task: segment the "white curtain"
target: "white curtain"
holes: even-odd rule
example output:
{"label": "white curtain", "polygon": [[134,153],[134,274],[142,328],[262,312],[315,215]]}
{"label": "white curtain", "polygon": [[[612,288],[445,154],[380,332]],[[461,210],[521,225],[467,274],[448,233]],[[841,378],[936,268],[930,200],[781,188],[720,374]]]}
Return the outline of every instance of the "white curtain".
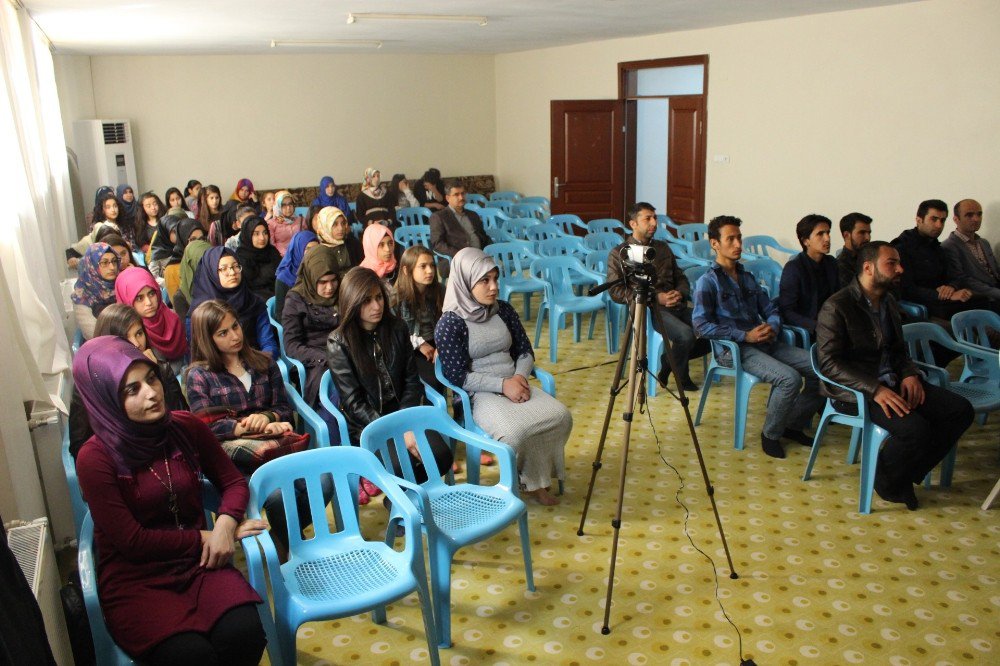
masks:
{"label": "white curtain", "polygon": [[0,390],[19,391],[21,401],[42,400],[61,407],[54,379],[69,367],[70,354],[63,324],[62,300],[59,282],[66,277],[64,249],[71,243],[72,215],[67,157],[52,60],[47,41],[24,10],[0,0],[0,169],[0,334],[4,386]]}

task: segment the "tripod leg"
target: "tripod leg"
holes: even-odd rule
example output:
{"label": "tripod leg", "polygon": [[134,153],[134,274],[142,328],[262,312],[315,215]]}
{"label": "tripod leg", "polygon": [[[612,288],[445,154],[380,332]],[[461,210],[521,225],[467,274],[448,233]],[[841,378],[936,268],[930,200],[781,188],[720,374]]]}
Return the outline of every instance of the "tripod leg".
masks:
{"label": "tripod leg", "polygon": [[627,410],[623,415],[625,426],[623,437],[623,444],[615,518],[612,522],[613,532],[613,541],[610,559],[608,584],[602,633],[606,635],[610,633],[609,621],[612,604],[615,571],[626,479],[631,427],[637,399],[643,390],[644,384],[645,348],[644,350],[646,305],[643,293],[637,300],[633,315],[631,341],[631,353],[628,370],[628,403]]}
{"label": "tripod leg", "polygon": [[[592,474],[586,495],[585,502],[577,534],[581,537],[584,533],[584,528],[597,475],[602,466],[601,459],[616,398],[621,389],[623,370],[630,347],[630,342],[632,338],[632,329],[631,324],[626,333],[626,337],[621,347],[613,381],[610,391],[609,399],[600,437],[595,459],[592,465]],[[629,318],[629,325],[631,322],[632,314]]]}

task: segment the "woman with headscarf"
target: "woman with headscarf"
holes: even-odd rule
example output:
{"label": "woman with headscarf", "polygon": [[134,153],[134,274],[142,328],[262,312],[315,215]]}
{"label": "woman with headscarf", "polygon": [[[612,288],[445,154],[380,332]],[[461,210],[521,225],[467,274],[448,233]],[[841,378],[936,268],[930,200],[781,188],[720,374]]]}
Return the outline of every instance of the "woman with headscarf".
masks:
{"label": "woman with headscarf", "polygon": [[376,224],[366,228],[363,235],[362,242],[364,257],[359,266],[371,269],[381,278],[391,285],[395,280],[398,264],[398,247],[395,243],[392,231],[384,225]]}
{"label": "woman with headscarf", "polygon": [[184,360],[188,347],[183,324],[178,315],[163,303],[159,286],[151,274],[143,268],[133,267],[120,272],[115,282],[115,290],[117,301],[134,309],[142,319],[148,346],[158,358],[171,363],[174,375],[183,368]]}
{"label": "woman with headscarf", "polygon": [[240,242],[235,254],[243,270],[242,281],[256,294],[265,300],[274,295],[276,272],[282,259],[281,255],[271,242],[269,226],[261,217],[252,216],[243,221],[240,233]]}
{"label": "woman with headscarf", "polygon": [[227,229],[231,228],[237,209],[245,205],[253,206],[259,216],[262,212],[253,183],[248,178],[242,178],[238,182],[234,190],[229,199],[222,208],[221,215],[222,224],[223,228]]}
{"label": "woman with headscarf", "polygon": [[106,187],[98,190],[97,198],[92,216],[92,225],[89,232],[78,241],[66,250],[67,262],[70,268],[77,268],[80,259],[91,245],[97,241],[97,237],[103,228],[109,227],[119,235],[122,235],[122,227],[128,225],[121,213],[117,198],[111,188]]}
{"label": "woman with headscarf", "polygon": [[181,263],[187,246],[192,239],[197,240],[205,237],[205,232],[197,220],[182,216],[175,230],[175,241],[173,250],[163,270],[164,285],[170,298],[179,291]]}
{"label": "woman with headscarf", "polygon": [[[355,267],[344,276],[338,296],[339,326],[329,337],[327,348],[327,362],[340,397],[340,406],[346,420],[352,444],[357,444],[362,430],[378,417],[421,404],[423,393],[406,325],[392,313],[384,282],[370,269]],[[441,475],[448,471],[453,461],[452,450],[437,433],[427,432],[434,460],[421,460],[413,434],[408,432],[404,436],[417,483],[427,480],[430,474]],[[379,494],[377,487],[363,479],[359,488],[359,503],[366,503],[369,497]],[[391,461],[384,461],[399,473],[400,468],[394,448],[390,447]]]}
{"label": "woman with headscarf", "polygon": [[192,285],[191,312],[205,301],[219,299],[227,302],[236,312],[243,330],[244,342],[254,348],[270,354],[273,359],[279,358],[279,348],[275,333],[267,314],[264,301],[252,291],[242,280],[242,267],[234,252],[224,247],[212,247],[203,256],[197,268]]}
{"label": "woman with headscarf", "polygon": [[79,263],[78,274],[71,299],[74,304],[74,315],[79,329],[85,339],[90,339],[93,335],[97,317],[105,307],[115,302],[114,284],[120,270],[120,259],[114,250],[106,243],[95,243],[89,247]]}
{"label": "woman with headscarf", "polygon": [[[262,601],[231,562],[236,539],[261,533],[267,526],[261,521],[242,521],[249,495],[247,484],[206,425],[186,411],[173,412],[166,406],[159,368],[130,343],[118,337],[102,336],[83,344],[73,360],[73,376],[95,434],[81,447],[76,464],[81,491],[88,504],[94,525],[94,543],[99,554],[97,588],[110,637],[132,658],[147,664],[209,663],[258,664],[266,642],[256,606]],[[207,478],[219,491],[221,498],[213,530],[207,530],[200,478]]]}
{"label": "woman with headscarf", "polygon": [[109,227],[104,227],[97,235],[95,242],[100,242],[105,243],[111,247],[119,257],[119,273],[136,264],[132,252],[131,246],[119,235],[114,230]]}
{"label": "woman with headscarf", "polygon": [[347,218],[348,226],[352,225],[355,221],[354,214],[350,208],[348,200],[338,191],[334,178],[330,176],[324,176],[320,182],[318,190],[318,196],[311,202],[311,206],[323,208],[332,206],[340,210]]}
{"label": "woman with headscarf", "polygon": [[320,244],[315,233],[305,230],[297,234],[293,237],[288,249],[278,266],[274,285],[275,305],[275,311],[280,319],[288,291],[296,282],[299,270],[305,255],[311,248]]}
{"label": "woman with headscarf", "polygon": [[275,201],[270,219],[267,220],[267,225],[270,232],[271,242],[283,257],[286,252],[289,244],[294,236],[306,227],[305,221],[295,215],[296,204],[290,192],[282,190],[275,194]]}
{"label": "woman with headscarf", "polygon": [[124,220],[126,225],[131,225],[137,216],[138,204],[135,193],[131,185],[125,184],[120,184],[116,189],[116,195],[122,215],[122,219]]}
{"label": "woman with headscarf", "polygon": [[396,195],[390,191],[382,181],[380,171],[374,168],[369,168],[365,170],[362,189],[356,201],[356,212],[357,219],[367,226],[374,222],[381,222],[388,226],[395,226]]}
{"label": "woman with headscarf", "polygon": [[[203,256],[212,247],[203,235],[192,234],[189,238],[183,253],[179,269],[180,279],[177,291],[171,296],[173,308],[181,319],[186,319],[192,298],[191,288],[196,270]],[[199,224],[198,230],[203,231]]]}
{"label": "woman with headscarf", "polygon": [[320,210],[314,221],[314,229],[320,243],[333,249],[338,268],[338,272],[341,277],[351,268],[360,264],[364,257],[364,252],[361,242],[351,233],[347,218],[341,209],[334,207],[327,207]]}
{"label": "woman with headscarf", "polygon": [[189,220],[186,215],[179,216],[165,215],[159,221],[149,246],[147,266],[155,277],[164,277],[166,267],[172,263],[179,263],[180,255],[175,256],[178,239],[178,230],[180,223]]}
{"label": "woman with headscarf", "polygon": [[317,405],[320,381],[326,367],[327,338],[339,323],[337,301],[340,282],[337,265],[330,248],[319,246],[306,254],[294,285],[287,295],[281,317],[284,334],[285,351],[288,356],[302,362],[307,374],[303,397],[312,405]]}
{"label": "woman with headscarf", "polygon": [[435,338],[443,371],[448,380],[468,391],[471,397],[474,420],[490,437],[511,446],[516,454],[522,489],[531,494],[543,505],[557,504],[559,500],[548,492],[552,476],[564,477],[564,449],[572,428],[572,416],[564,405],[546,393],[529,385],[528,380],[534,365],[533,350],[516,311],[505,301],[498,300],[498,269],[492,258],[477,248],[464,248],[454,256],[443,306],[443,314],[436,327]]}

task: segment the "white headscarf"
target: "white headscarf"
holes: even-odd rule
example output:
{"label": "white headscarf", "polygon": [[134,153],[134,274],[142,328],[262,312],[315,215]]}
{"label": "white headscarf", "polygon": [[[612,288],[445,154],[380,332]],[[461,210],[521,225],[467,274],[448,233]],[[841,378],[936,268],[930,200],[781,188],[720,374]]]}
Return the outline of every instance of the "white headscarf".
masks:
{"label": "white headscarf", "polygon": [[483,323],[496,314],[499,308],[497,302],[488,307],[478,302],[472,294],[472,287],[482,278],[497,267],[494,259],[478,248],[468,247],[459,251],[452,260],[449,278],[442,308],[443,312],[454,312],[464,319],[477,323]]}

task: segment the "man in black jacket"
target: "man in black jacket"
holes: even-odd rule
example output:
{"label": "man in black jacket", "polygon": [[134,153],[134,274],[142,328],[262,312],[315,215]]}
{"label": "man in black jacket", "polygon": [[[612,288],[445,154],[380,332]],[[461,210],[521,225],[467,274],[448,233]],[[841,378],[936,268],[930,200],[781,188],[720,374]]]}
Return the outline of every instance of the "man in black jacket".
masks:
{"label": "man in black jacket", "polygon": [[811,214],[802,218],[796,226],[797,237],[803,250],[785,264],[781,275],[778,298],[779,308],[783,323],[804,328],[814,337],[818,312],[825,300],[839,289],[837,260],[829,256],[831,221],[823,215]]}
{"label": "man in black jacket", "polygon": [[[900,315],[892,290],[898,286],[903,271],[897,250],[884,241],[873,241],[859,251],[858,276],[852,283],[829,298],[820,311],[817,327],[817,355],[821,373],[831,380],[860,392],[865,396],[871,421],[891,433],[878,456],[874,485],[875,492],[885,501],[905,503],[911,511],[919,506],[912,484],[918,484],[949,452],[972,422],[974,414],[971,404],[963,397],[924,382],[917,367],[908,354],[903,336]],[[832,400],[853,404],[853,394],[823,382],[820,390]],[[851,410],[847,404],[841,404],[837,408]]]}
{"label": "man in black jacket", "polygon": [[[465,209],[465,189],[460,181],[452,180],[445,184],[445,196],[448,206],[434,213],[429,220],[431,249],[436,253],[452,257],[460,250],[470,246],[481,250],[492,242],[486,233],[480,218],[476,213]],[[450,263],[441,264],[441,272],[444,277],[448,275]]]}
{"label": "man in black jacket", "polygon": [[852,212],[842,217],[839,223],[839,228],[845,245],[836,259],[838,267],[839,285],[842,289],[853,281],[857,272],[857,254],[861,247],[871,241],[871,228],[872,218],[859,212]]}
{"label": "man in black jacket", "polygon": [[960,276],[951,274],[949,256],[938,240],[948,216],[948,204],[939,200],[927,200],[920,203],[917,211],[915,228],[904,231],[891,244],[898,250],[904,271],[901,283],[900,294],[902,299],[927,306],[930,317],[949,321],[956,312],[988,307],[988,299],[974,295],[969,289],[960,288]]}

